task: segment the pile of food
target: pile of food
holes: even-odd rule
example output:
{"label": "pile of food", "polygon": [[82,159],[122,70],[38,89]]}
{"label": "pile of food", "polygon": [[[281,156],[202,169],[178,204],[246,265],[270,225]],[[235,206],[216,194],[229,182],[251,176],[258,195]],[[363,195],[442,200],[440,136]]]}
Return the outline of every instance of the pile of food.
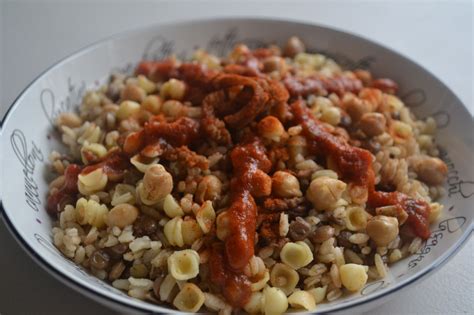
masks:
{"label": "pile of food", "polygon": [[434,138],[436,124],[433,119],[417,120],[396,94],[398,87],[391,79],[375,78],[366,70],[345,71],[327,56],[305,52],[302,41],[293,36],[283,49],[273,46],[251,50],[242,43],[223,59],[198,49],[189,61],[170,59],[140,62],[133,76],[113,73],[108,84],[86,94],[77,113],[62,113],[56,122],[69,153],[53,152],[50,157],[56,178],[51,182],[47,210],[57,220],[53,229],[54,244],[66,256],[133,297],[191,312],[208,311],[229,314],[235,310],[251,313],[280,314],[290,309],[313,310],[319,302],[335,300],[349,293],[360,291],[368,281],[386,277],[390,264],[416,252],[430,235],[429,224],[440,215],[443,206],[433,201],[441,195],[447,167],[439,158]]}

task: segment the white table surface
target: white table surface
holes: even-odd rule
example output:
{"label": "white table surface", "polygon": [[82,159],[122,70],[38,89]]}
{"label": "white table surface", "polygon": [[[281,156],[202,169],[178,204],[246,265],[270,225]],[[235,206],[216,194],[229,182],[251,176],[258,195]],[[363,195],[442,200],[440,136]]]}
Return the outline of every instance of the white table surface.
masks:
{"label": "white table surface", "polygon": [[[67,1],[62,3],[49,1],[0,1],[0,118],[18,94],[34,77],[57,60],[86,45],[111,34],[156,22],[201,17],[248,15],[298,19],[332,26],[359,34],[382,43],[416,60],[444,81],[474,113],[473,101],[473,30],[472,25],[473,3],[469,1],[316,1],[308,2],[242,1],[238,2],[224,1],[177,1],[173,2],[153,1],[123,1],[117,2]],[[117,314],[112,311],[82,296],[51,277],[31,260],[17,245],[0,219],[0,314]],[[425,281],[407,290],[368,314],[441,314],[474,313],[474,271],[473,264],[474,242],[472,237],[463,249],[444,267]]]}

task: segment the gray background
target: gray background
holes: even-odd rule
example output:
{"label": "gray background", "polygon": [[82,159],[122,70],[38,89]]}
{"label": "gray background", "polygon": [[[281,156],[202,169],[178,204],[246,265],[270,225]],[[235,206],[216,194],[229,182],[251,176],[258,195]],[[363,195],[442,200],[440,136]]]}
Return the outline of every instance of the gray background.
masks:
{"label": "gray background", "polygon": [[[473,70],[473,21],[473,3],[469,1],[261,1],[65,1],[0,1],[0,118],[23,88],[42,71],[58,60],[88,44],[115,33],[152,23],[199,17],[232,16],[269,16],[296,19],[332,26],[358,34],[377,41],[414,59],[444,81],[474,113],[472,76]],[[20,314],[114,314],[116,313],[78,294],[51,277],[39,267],[22,251],[9,234],[0,219],[0,272],[0,311],[1,315]],[[471,238],[464,248],[444,267],[426,281],[402,292],[387,303],[368,314],[441,314],[474,313],[474,275],[473,264],[474,242]]]}

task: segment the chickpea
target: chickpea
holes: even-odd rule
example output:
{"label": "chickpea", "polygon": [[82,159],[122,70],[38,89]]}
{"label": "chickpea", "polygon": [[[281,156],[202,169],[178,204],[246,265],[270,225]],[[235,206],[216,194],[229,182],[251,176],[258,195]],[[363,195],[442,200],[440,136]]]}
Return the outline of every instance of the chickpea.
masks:
{"label": "chickpea", "polygon": [[142,189],[140,191],[140,195],[145,204],[153,204],[163,199],[172,192],[173,186],[173,179],[171,174],[167,172],[163,166],[159,164],[154,164],[147,168],[144,176]]}
{"label": "chickpea", "polygon": [[370,105],[371,111],[375,110],[383,101],[384,100],[382,91],[379,90],[374,88],[363,88],[359,93],[359,98],[365,101]]}
{"label": "chickpea", "polygon": [[118,110],[116,114],[117,118],[122,121],[133,116],[137,115],[140,110],[140,104],[136,102],[126,100],[128,101],[123,101],[120,105]]}
{"label": "chickpea", "polygon": [[370,72],[366,70],[358,69],[354,71],[355,76],[360,80],[361,80],[364,86],[367,86],[371,84],[372,80],[372,76]]}
{"label": "chickpea", "polygon": [[399,233],[398,222],[397,218],[380,215],[377,215],[370,219],[367,224],[366,231],[372,240],[379,246],[386,246],[392,241],[396,238]]}
{"label": "chickpea", "polygon": [[141,104],[142,108],[152,113],[153,114],[159,114],[162,106],[162,100],[159,96],[155,95],[148,95]]}
{"label": "chickpea", "polygon": [[161,107],[161,111],[165,116],[170,117],[178,117],[185,116],[187,111],[187,107],[184,106],[180,101],[172,100],[168,100],[163,103]]}
{"label": "chickpea", "polygon": [[415,171],[420,179],[424,182],[430,185],[439,185],[443,183],[446,177],[448,170],[447,166],[443,161],[438,158],[432,157],[426,157],[417,164],[415,168]]}
{"label": "chickpea", "polygon": [[249,54],[250,53],[250,49],[244,44],[237,44],[229,55],[229,59],[233,60],[234,61],[239,61]]}
{"label": "chickpea", "polygon": [[169,81],[165,82],[162,86],[160,90],[160,95],[163,99],[167,99],[182,100],[184,97],[186,90],[186,84],[182,81],[175,79],[170,79]]}
{"label": "chickpea", "polygon": [[106,222],[108,226],[112,227],[116,226],[120,228],[124,228],[126,226],[133,224],[137,218],[140,211],[135,207],[129,204],[125,204],[120,204],[111,209],[107,214]]}
{"label": "chickpea", "polygon": [[348,113],[351,118],[353,122],[358,122],[364,114],[370,112],[370,104],[368,104],[362,100],[352,95],[343,98],[343,104],[347,113]]}
{"label": "chickpea", "polygon": [[368,276],[364,266],[356,264],[350,263],[352,264],[345,264],[340,267],[340,276],[342,284],[347,290],[354,292],[360,291],[364,286],[367,282]]}
{"label": "chickpea", "polygon": [[277,142],[279,142],[281,138],[285,133],[285,130],[281,122],[276,117],[272,116],[268,116],[264,118],[258,123],[258,130],[261,136],[267,139]]}
{"label": "chickpea", "polygon": [[155,92],[156,88],[156,84],[152,81],[147,78],[146,76],[142,75],[138,75],[137,80],[138,85],[148,94]]}
{"label": "chickpea", "polygon": [[322,243],[327,240],[334,236],[335,232],[335,230],[332,226],[328,225],[324,225],[319,227],[310,235],[310,240],[314,243]]}
{"label": "chickpea", "polygon": [[124,100],[129,100],[134,101],[139,103],[143,101],[146,97],[146,93],[144,89],[139,86],[134,84],[128,83],[123,89],[121,92],[121,99]]}
{"label": "chickpea", "polygon": [[286,67],[286,64],[284,59],[278,56],[271,56],[263,60],[263,71],[267,73],[268,73],[276,71],[284,71]]}
{"label": "chickpea", "polygon": [[359,123],[360,128],[367,136],[372,137],[377,136],[381,134],[385,131],[386,121],[386,119],[384,115],[380,113],[374,113],[367,113],[363,114],[361,118]]}
{"label": "chickpea", "polygon": [[283,171],[278,171],[273,174],[272,181],[272,190],[276,196],[284,198],[301,197],[302,193],[300,189],[300,185],[298,179],[290,173]]}
{"label": "chickpea", "polygon": [[303,42],[297,37],[293,36],[294,37],[290,37],[284,49],[284,55],[291,58],[295,57],[297,54],[305,52],[305,46]]}
{"label": "chickpea", "polygon": [[206,175],[199,183],[195,194],[196,202],[201,203],[207,200],[213,201],[217,199],[221,195],[222,189],[222,184],[220,180],[216,176],[212,175]]}
{"label": "chickpea", "polygon": [[328,108],[327,108],[322,111],[320,119],[324,122],[328,123],[334,126],[336,126],[340,123],[341,119],[341,113],[338,107],[330,107]]}
{"label": "chickpea", "polygon": [[347,185],[343,182],[339,180],[324,176],[316,178],[312,181],[306,193],[307,199],[312,202],[316,210],[330,210],[331,206],[335,204],[339,199],[346,188]]}

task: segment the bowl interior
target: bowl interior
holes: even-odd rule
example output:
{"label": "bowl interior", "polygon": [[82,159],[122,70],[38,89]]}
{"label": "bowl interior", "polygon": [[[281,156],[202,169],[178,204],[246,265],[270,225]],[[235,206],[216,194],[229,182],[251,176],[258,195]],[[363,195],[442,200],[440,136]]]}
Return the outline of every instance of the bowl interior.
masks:
{"label": "bowl interior", "polygon": [[328,55],[346,68],[368,68],[377,76],[390,77],[400,84],[400,97],[421,118],[432,116],[438,121],[439,130],[436,138],[441,148],[442,157],[449,167],[448,179],[445,187],[448,194],[441,200],[445,207],[442,217],[432,227],[432,235],[418,253],[393,265],[387,278],[367,285],[362,292],[331,303],[319,305],[321,312],[339,310],[375,299],[410,283],[432,270],[453,254],[472,230],[472,203],[474,199],[474,169],[471,165],[474,147],[474,131],[472,117],[459,100],[446,86],[428,72],[404,57],[374,43],[349,34],[318,26],[290,22],[255,19],[226,19],[159,25],[121,35],[91,46],[53,66],[29,86],[15,102],[3,123],[1,133],[1,178],[0,189],[6,222],[20,241],[48,270],[89,292],[119,303],[150,312],[171,311],[161,307],[133,299],[96,278],[61,255],[51,242],[51,220],[44,209],[48,188],[49,173],[48,156],[52,150],[65,151],[52,124],[59,113],[70,110],[79,104],[85,90],[102,84],[113,70],[131,71],[139,59],[159,59],[175,53],[183,59],[199,46],[219,55],[225,54],[235,43],[243,42],[252,47],[258,47],[270,43],[283,44],[289,36],[296,35],[302,38],[310,50],[321,52]]}

